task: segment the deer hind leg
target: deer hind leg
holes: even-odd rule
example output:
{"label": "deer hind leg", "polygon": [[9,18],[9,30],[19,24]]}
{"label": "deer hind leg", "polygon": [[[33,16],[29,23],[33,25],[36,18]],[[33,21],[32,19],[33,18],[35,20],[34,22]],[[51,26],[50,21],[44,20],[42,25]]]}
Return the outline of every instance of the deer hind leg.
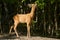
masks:
{"label": "deer hind leg", "polygon": [[16,29],[17,27],[18,22],[17,24],[15,21],[14,26],[14,30],[16,34],[17,37],[19,37],[19,36]]}
{"label": "deer hind leg", "polygon": [[10,29],[9,34],[11,33],[12,29],[14,26],[12,25]]}
{"label": "deer hind leg", "polygon": [[27,24],[27,38],[31,37],[30,36],[30,24]]}

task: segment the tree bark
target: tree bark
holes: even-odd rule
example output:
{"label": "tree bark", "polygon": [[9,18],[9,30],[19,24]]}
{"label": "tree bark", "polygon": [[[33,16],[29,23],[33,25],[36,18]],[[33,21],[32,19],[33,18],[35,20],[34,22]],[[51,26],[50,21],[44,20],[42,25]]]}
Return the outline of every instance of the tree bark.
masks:
{"label": "tree bark", "polygon": [[55,26],[55,30],[57,30],[57,18],[56,14],[57,10],[57,2],[55,6],[54,16]]}

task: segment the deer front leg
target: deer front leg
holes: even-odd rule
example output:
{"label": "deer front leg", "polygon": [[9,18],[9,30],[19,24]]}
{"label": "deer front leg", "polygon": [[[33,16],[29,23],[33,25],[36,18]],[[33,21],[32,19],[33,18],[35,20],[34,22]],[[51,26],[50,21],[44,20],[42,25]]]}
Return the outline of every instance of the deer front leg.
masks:
{"label": "deer front leg", "polygon": [[12,29],[14,26],[12,25],[10,29],[9,34],[11,33]]}
{"label": "deer front leg", "polygon": [[31,37],[30,36],[30,26],[31,25],[27,24],[27,38]]}
{"label": "deer front leg", "polygon": [[15,22],[14,26],[14,30],[17,36],[18,38],[19,36],[16,29],[17,28],[17,24]]}

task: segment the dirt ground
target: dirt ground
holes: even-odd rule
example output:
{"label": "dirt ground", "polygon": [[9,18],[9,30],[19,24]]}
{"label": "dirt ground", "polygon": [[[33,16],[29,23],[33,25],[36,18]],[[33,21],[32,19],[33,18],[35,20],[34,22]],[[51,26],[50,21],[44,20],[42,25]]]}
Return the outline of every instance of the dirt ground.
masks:
{"label": "dirt ground", "polygon": [[38,37],[32,37],[28,39],[27,38],[26,36],[22,36],[18,38],[14,37],[16,38],[10,38],[12,39],[8,38],[9,39],[5,38],[0,38],[0,40],[60,40],[60,39],[51,38],[41,37],[36,36]]}
{"label": "dirt ground", "polygon": [[60,39],[52,38],[43,37],[37,36],[31,36],[31,37],[27,39],[27,38],[27,36],[21,36],[17,38],[16,35],[4,34],[5,35],[0,34],[0,40],[28,40],[28,39],[31,40],[60,40]]}

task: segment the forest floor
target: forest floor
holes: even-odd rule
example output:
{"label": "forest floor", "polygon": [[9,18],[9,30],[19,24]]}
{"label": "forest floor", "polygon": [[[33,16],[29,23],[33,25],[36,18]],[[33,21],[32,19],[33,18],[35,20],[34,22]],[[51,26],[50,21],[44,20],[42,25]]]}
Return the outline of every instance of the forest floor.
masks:
{"label": "forest floor", "polygon": [[[21,36],[17,38],[16,35],[4,34],[5,35],[0,34],[0,40],[27,40],[27,37],[25,36]],[[52,38],[43,37],[37,36],[33,36],[28,39],[30,40],[60,40],[60,39]]]}

